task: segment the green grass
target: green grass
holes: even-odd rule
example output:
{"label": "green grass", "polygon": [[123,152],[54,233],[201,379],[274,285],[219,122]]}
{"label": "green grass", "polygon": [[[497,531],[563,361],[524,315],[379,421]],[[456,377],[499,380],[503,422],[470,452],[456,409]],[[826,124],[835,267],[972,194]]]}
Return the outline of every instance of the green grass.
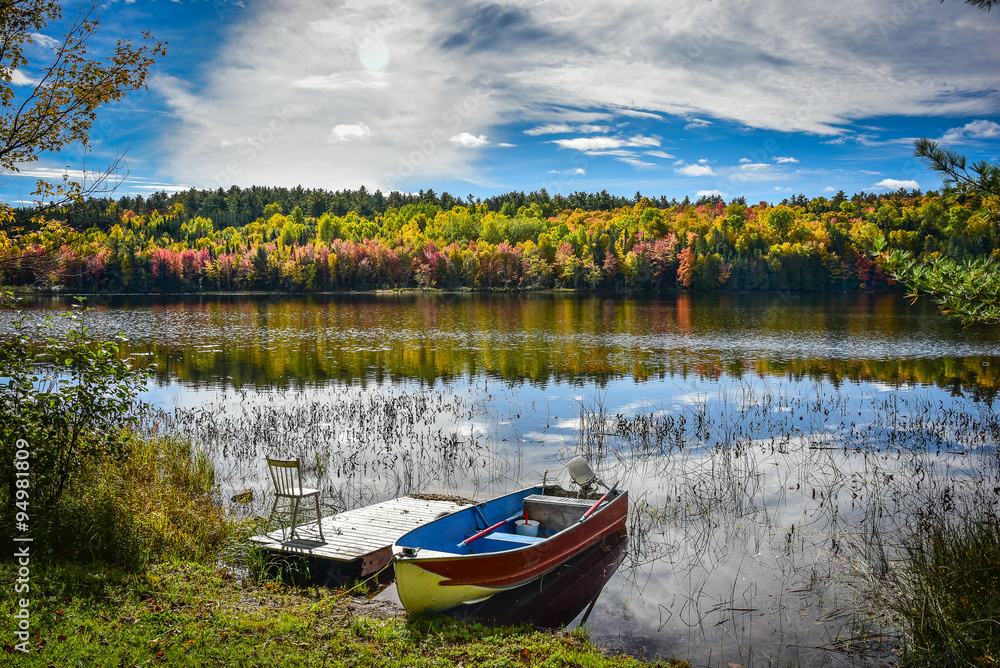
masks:
{"label": "green grass", "polygon": [[[174,561],[152,565],[139,573],[116,567],[74,563],[43,563],[31,576],[31,652],[24,655],[8,646],[4,652],[21,666],[262,666],[524,666],[635,667],[684,664],[646,663],[627,657],[606,655],[586,640],[584,633],[550,633],[525,627],[491,627],[442,617],[410,620],[401,615],[381,619],[356,614],[351,598],[322,587],[293,588],[274,582],[239,579],[224,569],[189,561]],[[2,593],[4,609],[14,605],[10,586]],[[1,568],[6,582],[13,578],[15,568],[7,563]]]}
{"label": "green grass", "polygon": [[898,586],[886,591],[886,606],[900,622],[903,630],[902,666],[1000,666],[1000,520],[987,512],[980,517],[952,524],[942,521],[924,536],[906,547],[906,560],[896,580]]}
{"label": "green grass", "polygon": [[72,483],[57,514],[50,519],[38,544],[55,558],[97,560],[138,568],[148,563],[171,558],[201,559],[217,552],[220,547],[246,534],[249,528],[226,513],[214,485],[214,470],[208,458],[182,440],[167,438],[140,438],[124,433],[125,447],[122,458],[106,458],[91,462]]}

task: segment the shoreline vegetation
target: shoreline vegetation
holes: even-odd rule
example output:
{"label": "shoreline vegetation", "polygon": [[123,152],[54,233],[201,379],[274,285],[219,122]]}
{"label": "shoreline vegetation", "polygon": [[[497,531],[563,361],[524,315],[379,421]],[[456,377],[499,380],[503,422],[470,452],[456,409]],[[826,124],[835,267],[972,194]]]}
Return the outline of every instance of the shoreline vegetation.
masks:
{"label": "shoreline vegetation", "polygon": [[451,291],[523,291],[561,289],[616,292],[808,292],[881,291],[894,289],[876,253],[903,252],[921,262],[1000,255],[1000,234],[980,200],[915,191],[808,198],[799,195],[777,205],[704,197],[696,202],[578,193],[565,197],[544,192],[512,193],[483,200],[422,191],[416,195],[377,192],[235,187],[224,190],[89,200],[62,209],[18,212],[19,232],[10,236],[0,231],[0,284],[77,292],[150,294],[271,292],[316,293],[424,288]]}

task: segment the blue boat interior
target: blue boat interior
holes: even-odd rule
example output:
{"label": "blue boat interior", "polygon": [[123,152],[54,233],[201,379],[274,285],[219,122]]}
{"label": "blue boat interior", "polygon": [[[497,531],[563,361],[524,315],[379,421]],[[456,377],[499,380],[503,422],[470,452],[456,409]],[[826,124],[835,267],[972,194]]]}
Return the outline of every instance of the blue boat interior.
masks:
{"label": "blue boat interior", "polygon": [[[409,532],[396,541],[397,547],[451,554],[484,554],[519,549],[542,542],[579,521],[594,502],[594,499],[542,495],[542,488],[536,487],[523,490],[460,510]],[[530,518],[539,521],[538,536],[517,535],[515,521],[522,518],[526,509]],[[481,532],[498,524],[497,528],[484,535],[475,537]]]}

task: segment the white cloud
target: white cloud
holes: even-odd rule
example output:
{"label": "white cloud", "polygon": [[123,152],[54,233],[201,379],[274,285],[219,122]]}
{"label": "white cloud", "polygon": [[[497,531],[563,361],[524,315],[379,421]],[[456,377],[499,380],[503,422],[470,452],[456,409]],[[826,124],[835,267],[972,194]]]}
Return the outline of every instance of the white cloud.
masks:
{"label": "white cloud", "polygon": [[517,145],[510,143],[505,142],[501,142],[496,144],[496,146],[504,148],[514,147]]}
{"label": "white cloud", "polygon": [[771,159],[779,164],[792,163],[797,163],[800,161],[793,157],[775,157]]}
{"label": "white cloud", "polygon": [[879,144],[878,140],[878,135],[866,132],[864,133],[842,135],[821,143],[832,145],[843,145],[849,142],[853,142],[863,146],[875,146]]}
{"label": "white cloud", "polygon": [[944,143],[963,143],[969,140],[986,139],[995,139],[1000,138],[1000,124],[993,121],[985,120],[975,120],[959,128],[954,128],[950,129],[941,137],[940,141]]}
{"label": "white cloud", "polygon": [[917,181],[913,180],[902,180],[886,178],[871,187],[879,189],[897,190],[901,188],[910,189],[918,189],[919,185]]}
{"label": "white cloud", "polygon": [[582,168],[574,168],[576,169],[562,170],[548,170],[547,173],[563,175],[571,175],[578,176],[586,175],[586,170]]}
{"label": "white cloud", "polygon": [[610,150],[595,150],[585,151],[586,155],[595,156],[607,156],[630,157],[638,157],[639,154],[635,151],[630,149],[612,149]]}
{"label": "white cloud", "polygon": [[549,124],[547,125],[530,128],[524,131],[524,134],[532,136],[547,134],[557,134],[574,132],[574,127],[567,124]]}
{"label": "white cloud", "polygon": [[322,90],[360,89],[377,89],[387,87],[388,79],[384,77],[369,73],[360,73],[360,77],[355,74],[349,74],[311,75],[292,82],[291,86],[295,88]]}
{"label": "white cloud", "polygon": [[58,46],[60,42],[54,38],[40,33],[31,33],[31,37],[34,43],[44,48],[52,49]]}
{"label": "white cloud", "polygon": [[741,158],[739,161],[740,164],[746,164],[753,163],[752,159],[746,158]]}
{"label": "white cloud", "polygon": [[676,173],[691,177],[708,176],[714,176],[715,174],[711,167],[703,164],[699,164],[695,165],[686,165],[675,170]]}
{"label": "white cloud", "polygon": [[697,191],[696,196],[700,198],[701,197],[719,196],[720,197],[726,198],[729,196],[717,189],[713,189],[711,190],[701,190]]}
{"label": "white cloud", "polygon": [[652,167],[656,164],[647,161],[643,161],[637,158],[629,157],[618,157],[614,160],[621,162],[637,167]]}
{"label": "white cloud", "polygon": [[660,146],[660,140],[656,138],[637,135],[630,138],[608,137],[581,137],[570,139],[551,140],[561,148],[567,148],[582,151],[608,151],[628,147],[637,147]]}
{"label": "white cloud", "polygon": [[38,83],[38,79],[33,79],[26,76],[20,69],[14,69],[11,73],[11,83],[15,85],[30,85],[34,86]]}
{"label": "white cloud", "polygon": [[662,120],[663,116],[662,115],[644,111],[625,109],[617,109],[616,113],[630,117]]}
{"label": "white cloud", "polygon": [[609,127],[589,124],[574,126],[564,123],[556,123],[530,128],[524,131],[524,134],[532,136],[547,134],[561,134],[577,132],[586,133],[602,133],[610,131]]}
{"label": "white cloud", "polygon": [[192,186],[183,184],[161,183],[158,182],[152,183],[135,184],[127,182],[116,191],[117,194],[124,194],[131,191],[143,191],[156,192],[161,191],[169,193],[174,192],[179,192],[191,189]]}
{"label": "white cloud", "polygon": [[[473,138],[495,136],[501,127],[542,127],[552,124],[593,124],[674,115],[695,126],[725,120],[749,128],[822,135],[829,139],[870,145],[879,139],[873,132],[846,134],[854,121],[882,117],[946,116],[996,119],[1000,106],[996,67],[1000,54],[993,15],[981,14],[971,25],[968,12],[943,12],[928,3],[906,16],[905,30],[893,30],[886,40],[886,4],[854,0],[815,5],[805,14],[778,0],[744,3],[683,0],[663,4],[649,0],[573,0],[573,12],[552,21],[551,3],[444,3],[432,0],[315,3],[304,0],[274,0],[228,14],[213,54],[191,78],[199,83],[190,87],[160,75],[151,87],[168,100],[171,121],[163,124],[162,145],[172,177],[202,187],[256,184],[417,189],[433,179],[482,179],[475,163],[478,153],[448,139],[463,131]],[[334,119],[376,118],[367,141],[322,142]],[[488,30],[488,14],[499,6],[510,21],[504,31]],[[959,129],[966,139],[991,132],[990,120]],[[934,36],[936,58],[916,58],[912,54],[925,51],[928,35]],[[604,145],[604,150],[661,146],[658,139],[648,144]],[[364,45],[381,44],[375,58]],[[599,132],[578,130],[588,142]],[[567,146],[578,150],[600,150],[600,146]],[[822,86],[801,85],[803,81],[824,81]]]}
{"label": "white cloud", "polygon": [[765,163],[745,163],[740,166],[739,170],[746,172],[758,172],[770,169],[772,165]]}
{"label": "white cloud", "polygon": [[[85,184],[96,184],[103,180],[103,186],[94,193],[95,196],[108,195],[119,196],[144,191],[155,191],[176,192],[190,189],[192,185],[186,185],[152,180],[148,178],[122,173],[112,173],[108,179],[106,174],[95,170],[84,170],[72,168],[41,165],[33,163],[15,172],[8,170],[0,170],[0,175],[6,178],[16,179],[23,178],[32,180],[31,186],[38,179],[50,182],[61,182],[64,178]],[[35,204],[29,199],[22,199],[21,203],[27,205]]]}
{"label": "white cloud", "polygon": [[53,181],[56,180],[61,180],[65,177],[75,181],[79,181],[83,179],[92,179],[99,175],[97,172],[86,172],[78,169],[38,166],[34,166],[29,168],[21,168],[16,172],[4,170],[0,173]]}
{"label": "white cloud", "polygon": [[627,141],[626,145],[629,146],[639,147],[660,146],[660,140],[655,137],[648,137],[640,135],[636,135]]}
{"label": "white cloud", "polygon": [[676,156],[670,154],[662,151],[647,151],[646,155],[663,159],[675,159]]}
{"label": "white cloud", "polygon": [[625,145],[624,141],[610,137],[577,137],[579,138],[554,140],[553,143],[557,144],[560,148],[566,148],[584,151],[589,151],[611,149],[615,149]]}
{"label": "white cloud", "polygon": [[365,139],[371,135],[371,131],[369,127],[363,123],[355,124],[340,124],[335,126],[327,137],[328,142],[348,141],[358,139]]}
{"label": "white cloud", "polygon": [[684,127],[685,130],[698,129],[706,127],[712,124],[711,122],[704,119],[696,118],[693,119],[687,124]]}
{"label": "white cloud", "polygon": [[489,141],[485,135],[474,135],[467,132],[463,132],[449,138],[449,141],[465,148],[479,148],[488,145]]}

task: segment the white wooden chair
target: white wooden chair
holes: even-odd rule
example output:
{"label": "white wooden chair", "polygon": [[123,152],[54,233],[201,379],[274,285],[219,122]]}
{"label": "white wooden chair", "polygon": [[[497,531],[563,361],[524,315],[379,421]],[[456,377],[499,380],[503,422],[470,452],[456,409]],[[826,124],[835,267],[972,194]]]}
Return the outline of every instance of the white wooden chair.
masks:
{"label": "white wooden chair", "polygon": [[[301,526],[300,519],[300,505],[303,500],[312,497],[315,505],[315,518],[321,539],[325,541],[322,525],[322,519],[319,500],[320,490],[302,487],[300,459],[280,460],[268,457],[267,461],[271,477],[275,487],[275,499],[271,513],[271,518],[290,519],[290,530],[287,540],[294,540],[296,536],[296,527]],[[282,522],[282,536],[285,541],[285,523]],[[307,508],[304,514],[309,515],[312,510]],[[310,522],[313,518],[307,518]]]}

